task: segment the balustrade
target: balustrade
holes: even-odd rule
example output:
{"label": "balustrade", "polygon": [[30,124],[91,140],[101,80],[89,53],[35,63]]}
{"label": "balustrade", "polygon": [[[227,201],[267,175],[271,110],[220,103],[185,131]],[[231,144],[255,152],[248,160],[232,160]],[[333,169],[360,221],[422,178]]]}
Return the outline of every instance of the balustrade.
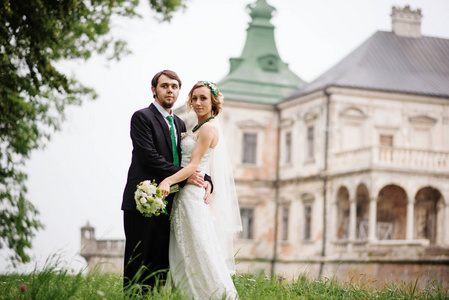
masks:
{"label": "balustrade", "polygon": [[112,253],[123,252],[124,248],[124,241],[120,240],[99,240],[101,241],[97,241],[97,252],[100,253]]}
{"label": "balustrade", "polygon": [[329,166],[331,171],[347,171],[363,169],[374,167],[396,168],[397,169],[429,170],[433,172],[449,172],[449,152],[444,152],[425,150],[388,147],[382,147],[376,146],[344,151],[334,154]]}

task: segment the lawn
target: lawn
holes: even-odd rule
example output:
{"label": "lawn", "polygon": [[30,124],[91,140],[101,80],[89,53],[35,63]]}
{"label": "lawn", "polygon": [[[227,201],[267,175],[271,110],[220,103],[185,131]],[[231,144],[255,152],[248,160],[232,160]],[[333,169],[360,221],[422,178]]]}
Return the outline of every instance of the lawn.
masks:
{"label": "lawn", "polygon": [[[328,278],[321,280],[313,280],[302,276],[290,282],[286,282],[282,277],[271,278],[262,274],[257,276],[256,275],[236,274],[233,279],[241,300],[246,299],[255,299],[259,300],[266,299],[449,299],[449,291],[436,282],[430,284],[425,288],[418,291],[416,283],[404,284],[388,284],[381,290],[374,287],[359,287],[355,284],[351,283],[338,282],[336,279]],[[12,274],[0,275],[0,299],[125,299],[123,294],[121,274],[110,274],[82,273],[74,274],[66,270],[58,270],[55,266],[28,274]],[[135,299],[189,299],[179,290],[171,288],[169,283],[145,295],[140,294],[140,287],[135,284],[133,294],[128,298]]]}

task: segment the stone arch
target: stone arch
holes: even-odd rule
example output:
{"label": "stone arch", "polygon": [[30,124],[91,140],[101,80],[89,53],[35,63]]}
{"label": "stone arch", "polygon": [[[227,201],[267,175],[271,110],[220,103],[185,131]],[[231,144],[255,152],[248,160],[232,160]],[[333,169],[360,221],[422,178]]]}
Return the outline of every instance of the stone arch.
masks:
{"label": "stone arch", "polygon": [[383,189],[387,186],[398,186],[402,188],[408,196],[409,195],[413,195],[413,188],[410,187],[411,184],[410,181],[405,178],[399,178],[398,176],[392,175],[386,175],[381,178],[377,178],[377,179],[373,184],[372,188],[369,190],[373,196],[374,197],[376,196],[374,195],[379,195],[382,189]]}
{"label": "stone arch", "polygon": [[356,192],[356,210],[357,222],[356,239],[368,239],[369,210],[369,204],[370,198],[369,191],[365,184],[362,183],[357,186]]}
{"label": "stone arch", "polygon": [[418,190],[415,196],[414,217],[414,239],[425,239],[429,240],[430,244],[438,244],[443,242],[443,227],[444,222],[443,218],[444,210],[444,201],[441,192],[437,189],[428,185]]}
{"label": "stone arch", "polygon": [[406,191],[398,185],[391,184],[383,187],[378,194],[377,205],[377,222],[376,235],[379,240],[404,240],[406,237],[407,200],[408,199]]}
{"label": "stone arch", "polygon": [[350,198],[348,189],[344,186],[341,186],[338,190],[336,196],[337,221],[336,239],[347,239],[349,236],[349,224],[350,202]]}

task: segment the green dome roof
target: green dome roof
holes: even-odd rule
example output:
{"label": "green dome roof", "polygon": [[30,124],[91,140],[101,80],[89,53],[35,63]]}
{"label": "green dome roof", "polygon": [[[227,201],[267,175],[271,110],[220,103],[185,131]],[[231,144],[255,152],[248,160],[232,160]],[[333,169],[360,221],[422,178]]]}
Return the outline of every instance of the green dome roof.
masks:
{"label": "green dome roof", "polygon": [[245,46],[240,57],[230,59],[230,70],[228,75],[219,82],[220,89],[226,100],[258,103],[267,104],[277,104],[306,83],[289,69],[287,64],[282,61],[278,53],[274,37],[274,27],[270,21],[275,8],[271,6],[264,0],[259,0],[254,4],[248,6],[252,20],[249,24]]}

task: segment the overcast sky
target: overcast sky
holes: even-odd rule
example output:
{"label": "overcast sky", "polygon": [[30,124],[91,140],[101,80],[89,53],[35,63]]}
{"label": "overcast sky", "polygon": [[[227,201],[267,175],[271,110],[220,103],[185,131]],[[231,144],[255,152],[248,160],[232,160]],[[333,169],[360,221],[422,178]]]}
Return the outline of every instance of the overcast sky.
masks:
{"label": "overcast sky", "polygon": [[[97,239],[124,239],[121,205],[123,190],[131,157],[131,141],[129,137],[129,121],[133,112],[149,105],[152,100],[150,86],[151,79],[156,72],[165,69],[175,70],[184,82],[178,101],[178,106],[185,102],[189,90],[197,80],[219,81],[229,73],[229,57],[240,57],[246,37],[246,30],[250,21],[246,6],[256,0],[189,0],[187,9],[176,13],[171,23],[160,24],[156,21],[145,0],[139,11],[145,16],[141,19],[116,22],[113,33],[126,39],[133,53],[119,62],[107,62],[102,58],[95,57],[86,63],[82,62],[60,64],[65,72],[75,74],[84,84],[95,88],[100,97],[94,101],[84,102],[82,106],[70,108],[67,113],[67,119],[60,132],[55,133],[45,149],[34,152],[26,167],[28,175],[28,197],[40,212],[40,217],[46,228],[38,233],[34,241],[34,248],[31,252],[33,262],[19,270],[31,270],[37,264],[41,266],[50,255],[57,254],[71,268],[78,270],[86,265],[85,260],[76,254],[80,251],[80,228],[88,222],[95,228]],[[268,0],[277,10],[271,22],[276,26],[275,35],[278,50],[282,60],[290,65],[291,70],[304,80],[310,82],[342,59],[377,31],[391,31],[391,7],[409,5],[412,9],[421,8],[423,13],[422,26],[423,35],[449,39],[449,0],[347,0],[343,1],[329,0]],[[14,270],[6,261],[7,252],[3,250],[0,254],[0,272],[10,272]]]}

